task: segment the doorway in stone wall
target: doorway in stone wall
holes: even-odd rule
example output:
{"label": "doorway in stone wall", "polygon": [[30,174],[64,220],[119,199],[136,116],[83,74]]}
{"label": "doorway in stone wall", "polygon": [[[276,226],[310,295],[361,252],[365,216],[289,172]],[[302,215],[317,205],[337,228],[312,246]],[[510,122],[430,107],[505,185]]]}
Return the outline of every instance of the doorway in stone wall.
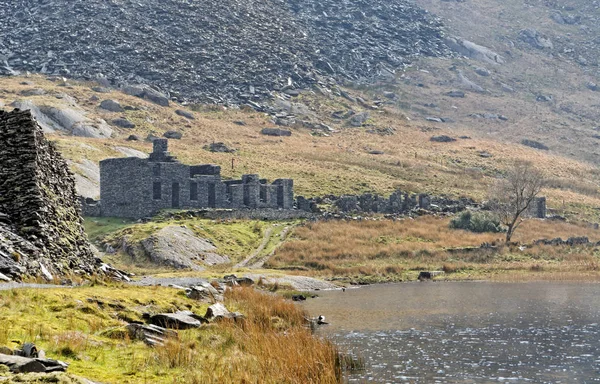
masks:
{"label": "doorway in stone wall", "polygon": [[179,183],[173,183],[172,186],[172,208],[180,208],[180,187]]}

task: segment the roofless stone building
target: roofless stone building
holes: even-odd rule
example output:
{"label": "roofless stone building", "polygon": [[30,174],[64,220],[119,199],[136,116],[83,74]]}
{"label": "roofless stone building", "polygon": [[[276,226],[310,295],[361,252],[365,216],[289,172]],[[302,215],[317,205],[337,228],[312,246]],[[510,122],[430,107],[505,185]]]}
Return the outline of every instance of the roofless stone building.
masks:
{"label": "roofless stone building", "polygon": [[[111,217],[138,218],[151,216],[164,209],[228,208],[235,209],[249,208],[294,209],[293,179],[277,179],[271,185],[257,175],[244,175],[241,180],[222,180],[220,166],[207,164],[191,166],[180,163],[168,151],[168,139],[154,139],[153,144],[153,151],[147,160],[134,157],[106,159],[100,162],[100,202],[95,215]],[[91,207],[84,207],[88,212]]]}

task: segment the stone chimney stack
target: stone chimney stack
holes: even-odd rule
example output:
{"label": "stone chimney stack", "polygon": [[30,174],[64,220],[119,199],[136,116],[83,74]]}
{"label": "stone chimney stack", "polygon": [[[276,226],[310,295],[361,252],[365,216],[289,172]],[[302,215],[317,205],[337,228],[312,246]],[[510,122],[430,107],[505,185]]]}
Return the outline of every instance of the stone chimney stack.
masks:
{"label": "stone chimney stack", "polygon": [[171,162],[175,161],[175,157],[170,155],[168,151],[168,139],[157,138],[153,140],[153,151],[149,157],[150,161],[155,162]]}

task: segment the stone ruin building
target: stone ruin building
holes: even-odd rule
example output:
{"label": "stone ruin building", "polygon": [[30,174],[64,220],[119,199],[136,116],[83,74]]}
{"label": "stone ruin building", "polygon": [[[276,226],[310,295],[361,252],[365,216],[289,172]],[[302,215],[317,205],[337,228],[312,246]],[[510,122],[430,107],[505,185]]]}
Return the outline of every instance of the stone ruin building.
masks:
{"label": "stone ruin building", "polygon": [[66,163],[52,143],[46,140],[41,129],[29,111],[15,110],[11,112],[0,111],[0,274],[17,280],[22,275],[42,276],[49,280],[63,275],[70,271],[89,273],[94,271],[95,260],[83,228],[79,200],[76,193],[74,179]]}
{"label": "stone ruin building", "polygon": [[164,209],[197,209],[208,208],[253,209],[264,208],[289,210],[294,208],[293,179],[277,179],[271,185],[257,175],[244,175],[241,180],[222,180],[220,166],[208,164],[191,166],[180,163],[168,151],[168,139],[154,139],[153,144],[153,151],[147,160],[135,157],[107,159],[100,162],[100,202],[84,202],[84,213],[88,216],[98,216],[132,218],[149,217]]}

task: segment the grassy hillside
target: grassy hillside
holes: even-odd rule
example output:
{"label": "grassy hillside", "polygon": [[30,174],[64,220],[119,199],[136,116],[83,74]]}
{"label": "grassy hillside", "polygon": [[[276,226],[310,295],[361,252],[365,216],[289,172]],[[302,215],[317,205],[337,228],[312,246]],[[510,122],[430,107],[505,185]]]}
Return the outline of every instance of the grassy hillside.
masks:
{"label": "grassy hillside", "polygon": [[[393,104],[369,111],[371,116],[366,127],[354,128],[330,118],[330,112],[350,107],[358,113],[365,108],[340,96],[323,96],[308,92],[295,100],[307,106],[314,115],[337,131],[323,137],[306,128],[292,128],[292,137],[276,138],[260,135],[261,128],[273,126],[268,116],[249,110],[226,109],[222,107],[193,106],[195,120],[189,120],[174,113],[180,106],[162,107],[117,91],[99,94],[90,89],[91,84],[72,82],[66,87],[38,76],[27,78],[2,78],[0,85],[0,102],[7,106],[15,100],[27,98],[44,105],[65,106],[65,98],[59,99],[55,95],[66,94],[92,118],[101,118],[109,122],[120,117],[125,117],[137,125],[132,129],[115,128],[111,139],[95,139],[70,136],[59,133],[49,135],[58,145],[64,156],[73,162],[73,171],[82,174],[80,163],[87,159],[95,164],[103,158],[124,156],[117,147],[124,147],[146,152],[151,151],[151,143],[143,140],[150,133],[160,136],[169,129],[183,132],[182,140],[170,140],[170,151],[185,163],[214,163],[222,166],[224,177],[238,177],[245,173],[259,173],[266,178],[293,177],[297,194],[311,196],[372,191],[385,194],[397,188],[409,191],[472,197],[479,200],[484,199],[490,184],[515,160],[530,160],[552,180],[551,188],[543,192],[549,196],[549,205],[561,213],[582,212],[591,220],[596,220],[597,213],[589,208],[600,205],[597,185],[600,175],[592,164],[565,157],[554,151],[546,152],[498,140],[496,136],[476,135],[457,123],[451,128],[420,120],[410,119]],[[113,99],[135,108],[116,114],[97,107],[102,99]],[[238,150],[235,154],[212,153],[202,148],[213,142],[222,142]],[[435,143],[430,141],[431,135],[448,134],[454,137],[471,136],[452,143]],[[46,95],[23,97],[20,92],[35,87],[47,90]],[[394,135],[378,135],[367,131],[392,127]],[[370,90],[347,90],[352,95],[370,95]],[[140,136],[142,141],[126,141],[131,133]],[[494,157],[484,158],[479,155],[483,150]],[[374,150],[385,152],[378,155],[370,154]],[[22,85],[24,79],[34,85]],[[242,120],[246,125],[237,125]]]}

